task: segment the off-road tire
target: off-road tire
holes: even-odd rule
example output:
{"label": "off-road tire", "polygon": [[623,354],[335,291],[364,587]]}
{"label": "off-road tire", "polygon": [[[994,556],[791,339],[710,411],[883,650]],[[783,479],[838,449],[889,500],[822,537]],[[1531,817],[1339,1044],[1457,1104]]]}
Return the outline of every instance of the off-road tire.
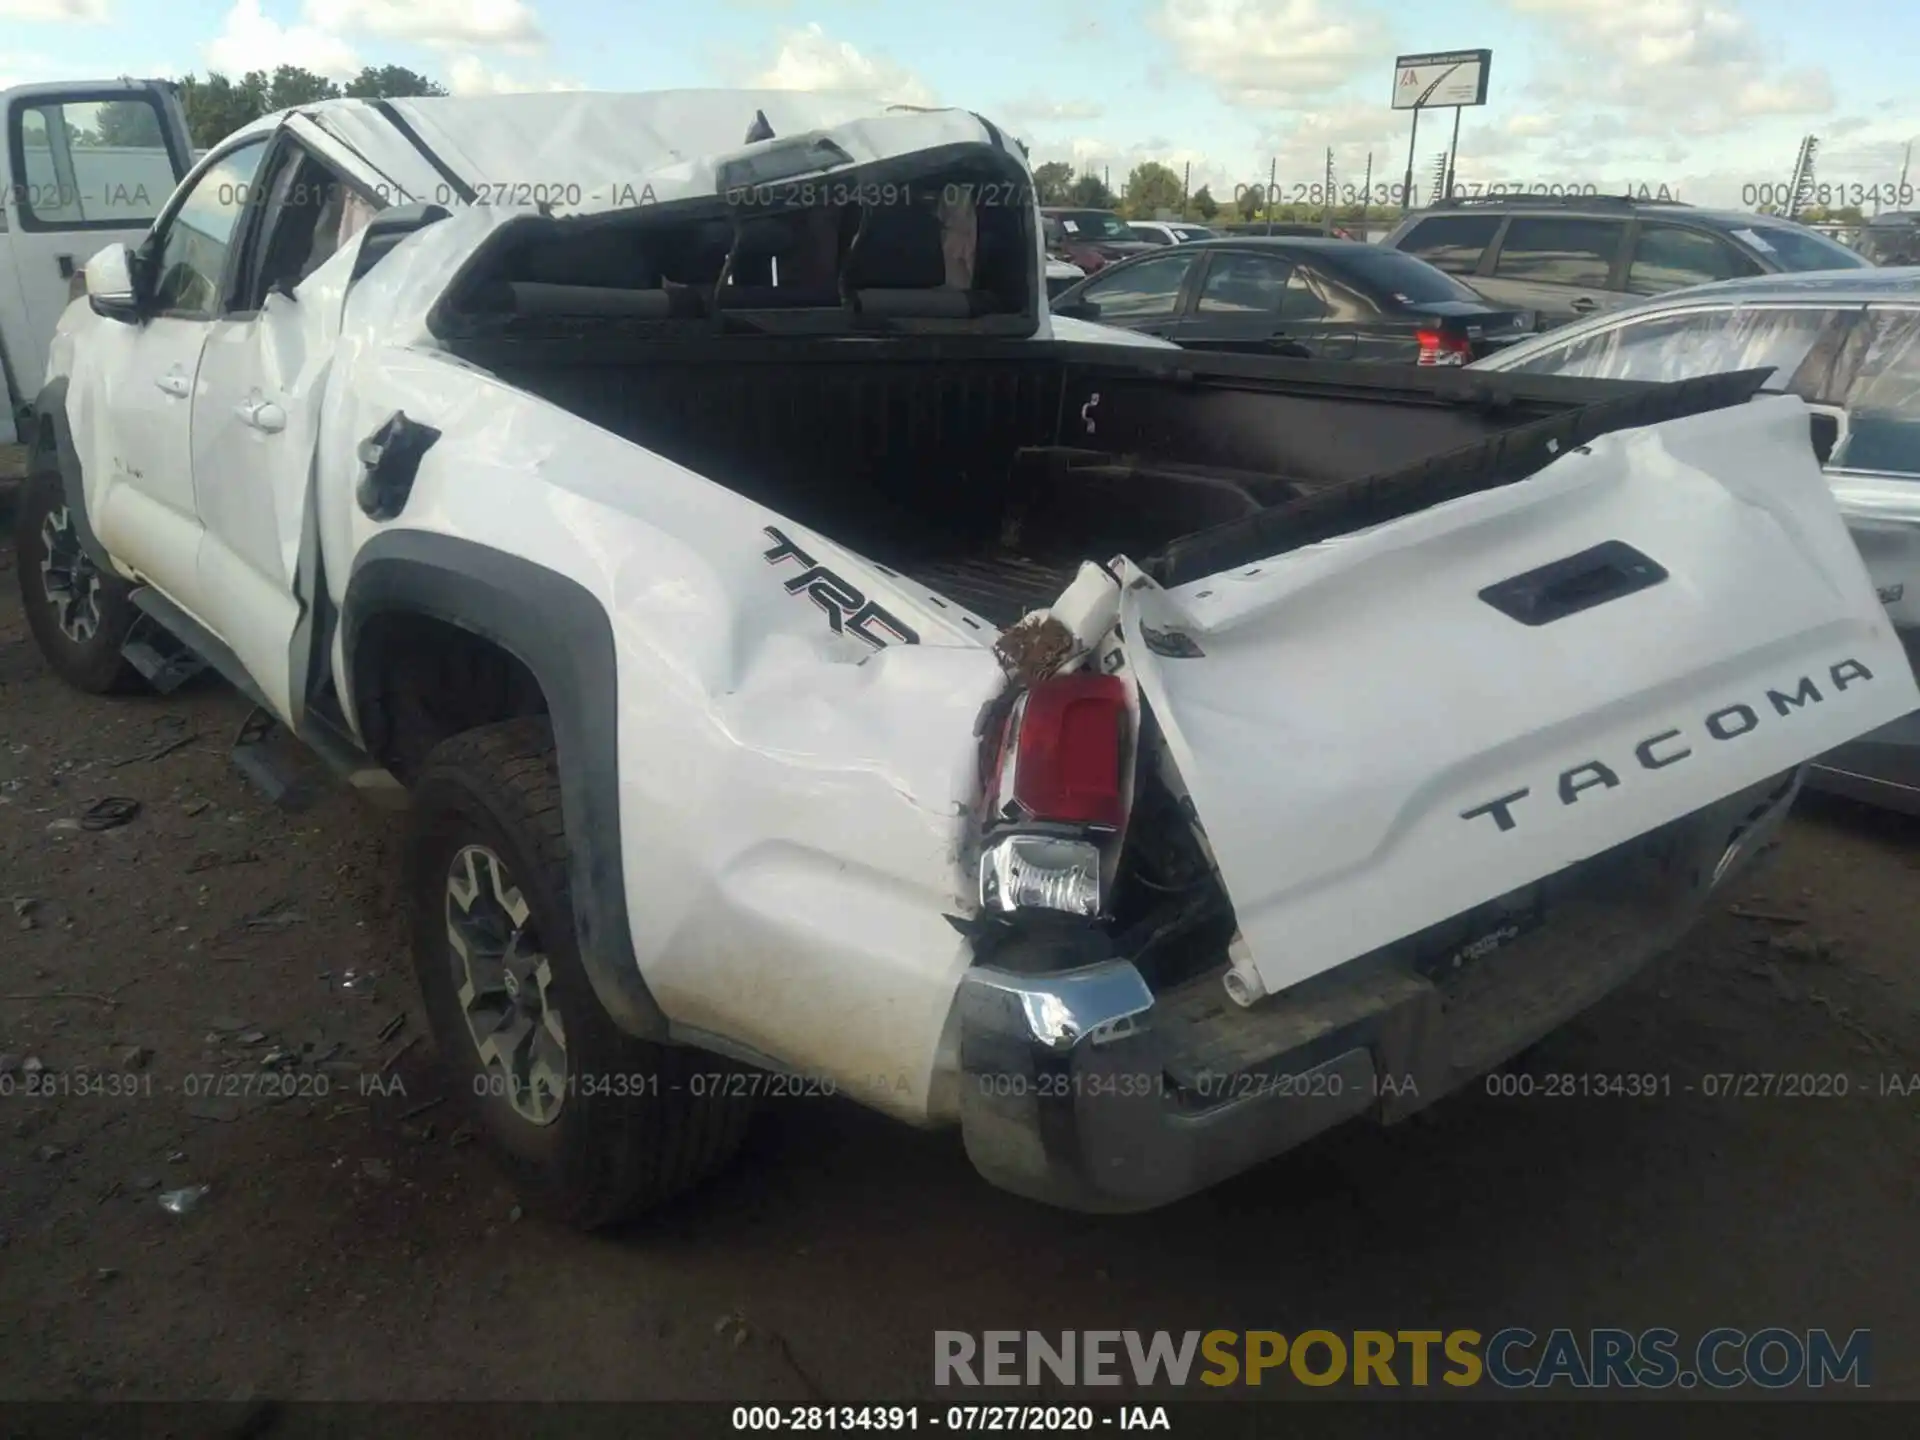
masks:
{"label": "off-road tire", "polygon": [[[569,843],[563,823],[554,741],[544,717],[501,722],[458,734],[432,749],[412,788],[404,866],[413,959],[438,1049],[457,1097],[532,1210],[560,1223],[591,1231],[629,1218],[685,1190],[723,1164],[739,1146],[751,1106],[715,1080],[739,1069],[701,1051],[638,1040],[620,1030],[597,1001],[579,953],[569,886]],[[552,975],[549,986],[564,1027],[568,1087],[555,1117],[543,1125],[519,1113],[492,1082],[458,997],[457,962],[448,936],[449,870],[467,846],[485,846],[500,857],[524,899]]]}
{"label": "off-road tire", "polygon": [[19,588],[29,628],[48,666],[68,684],[84,692],[100,695],[128,693],[142,688],[144,681],[122,654],[122,645],[140,613],[130,598],[132,586],[116,574],[95,570],[99,584],[96,594],[99,621],[91,636],[79,641],[62,629],[58,611],[46,592],[41,563],[48,557],[44,531],[49,520],[69,505],[51,453],[37,448],[17,497],[14,532]]}

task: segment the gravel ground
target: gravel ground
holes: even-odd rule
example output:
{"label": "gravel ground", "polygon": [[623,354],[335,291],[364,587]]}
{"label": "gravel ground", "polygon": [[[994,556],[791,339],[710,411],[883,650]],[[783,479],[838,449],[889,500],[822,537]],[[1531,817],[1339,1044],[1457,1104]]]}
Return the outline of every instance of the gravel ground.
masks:
{"label": "gravel ground", "polygon": [[[739,1162],[687,1201],[622,1235],[587,1239],[524,1221],[485,1158],[448,1119],[398,933],[392,822],[331,788],[303,813],[276,811],[246,785],[225,754],[246,706],[215,682],[167,697],[109,701],[71,694],[48,675],[28,638],[9,548],[0,565],[0,1055],[42,1064],[66,1094],[0,1096],[0,1398],[222,1398],[238,1390],[295,1398],[704,1398],[845,1401],[929,1395],[936,1328],[1397,1328],[1819,1326],[1874,1330],[1875,1393],[1920,1398],[1920,1298],[1913,1283],[1920,1194],[1920,1096],[1882,1093],[1920,1071],[1920,825],[1848,806],[1802,806],[1771,869],[1735,897],[1762,919],[1719,909],[1680,950],[1539,1048],[1521,1073],[1653,1072],[1671,1077],[1670,1099],[1499,1099],[1476,1087],[1397,1129],[1350,1128],[1155,1215],[1106,1220],[1055,1213],[994,1192],[973,1177],[955,1136],[916,1134],[837,1101],[789,1101],[762,1114]],[[1728,1071],[1846,1075],[1846,1098],[1706,1098],[1701,1077]],[[70,823],[106,795],[139,800],[132,823],[100,833]],[[291,1098],[259,1093],[261,1075],[301,1077]],[[162,1195],[208,1186],[187,1214],[169,1213]]]}

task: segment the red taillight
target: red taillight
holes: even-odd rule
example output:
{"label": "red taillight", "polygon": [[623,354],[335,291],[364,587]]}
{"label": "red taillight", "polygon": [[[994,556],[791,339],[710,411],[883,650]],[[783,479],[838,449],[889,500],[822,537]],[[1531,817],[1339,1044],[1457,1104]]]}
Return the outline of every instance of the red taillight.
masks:
{"label": "red taillight", "polygon": [[1123,787],[1128,720],[1126,687],[1118,677],[1093,673],[1076,673],[1037,681],[1016,704],[1002,748],[994,804],[998,818],[1081,825],[1117,831],[1125,823],[1126,807]]}
{"label": "red taillight", "polygon": [[1419,351],[1417,362],[1421,366],[1444,365],[1464,365],[1471,357],[1471,343],[1464,337],[1449,335],[1436,329],[1418,329],[1416,335]]}

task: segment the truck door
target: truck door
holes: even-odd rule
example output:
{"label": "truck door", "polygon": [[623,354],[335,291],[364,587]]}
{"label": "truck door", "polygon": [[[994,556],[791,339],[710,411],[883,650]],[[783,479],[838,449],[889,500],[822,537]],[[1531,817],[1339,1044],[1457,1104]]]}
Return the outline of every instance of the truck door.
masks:
{"label": "truck door", "polygon": [[190,446],[194,397],[203,348],[233,286],[236,230],[249,198],[252,178],[266,147],[265,137],[255,135],[222,150],[177,197],[145,243],[138,322],[98,320],[76,348],[66,413],[85,481],[87,509],[103,545],[191,614],[204,613],[197,568],[201,524],[195,506]]}
{"label": "truck door", "polygon": [[245,222],[230,305],[210,327],[194,393],[191,449],[195,502],[202,529],[197,565],[201,592],[220,597],[219,631],[273,710],[291,726],[302,720],[309,655],[301,647],[320,642],[301,625],[313,596],[301,573],[302,556],[318,545],[311,482],[320,412],[351,266],[350,243],[380,206],[373,188],[348,179],[344,170],[324,159],[326,138],[296,121],[277,138],[255,185],[259,201]]}
{"label": "truck door", "polygon": [[10,400],[0,417],[0,443],[12,442],[15,412],[39,394],[54,328],[69,301],[81,292],[81,275],[88,257],[111,243],[138,244],[190,165],[190,146],[181,109],[170,88],[156,81],[101,81],[17,87],[0,95],[0,182],[0,351]]}

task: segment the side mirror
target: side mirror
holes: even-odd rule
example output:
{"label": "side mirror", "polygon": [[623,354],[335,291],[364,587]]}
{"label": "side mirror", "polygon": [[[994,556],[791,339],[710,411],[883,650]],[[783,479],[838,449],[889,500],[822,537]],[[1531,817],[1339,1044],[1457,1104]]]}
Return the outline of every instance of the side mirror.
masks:
{"label": "side mirror", "polygon": [[1823,466],[1832,463],[1834,456],[1842,451],[1849,429],[1846,412],[1838,407],[1809,404],[1809,415],[1812,446],[1818,462]]}
{"label": "side mirror", "polygon": [[104,317],[130,323],[139,320],[140,309],[134,281],[131,251],[125,244],[113,244],[103,249],[87,262],[84,273],[85,288],[93,312]]}

